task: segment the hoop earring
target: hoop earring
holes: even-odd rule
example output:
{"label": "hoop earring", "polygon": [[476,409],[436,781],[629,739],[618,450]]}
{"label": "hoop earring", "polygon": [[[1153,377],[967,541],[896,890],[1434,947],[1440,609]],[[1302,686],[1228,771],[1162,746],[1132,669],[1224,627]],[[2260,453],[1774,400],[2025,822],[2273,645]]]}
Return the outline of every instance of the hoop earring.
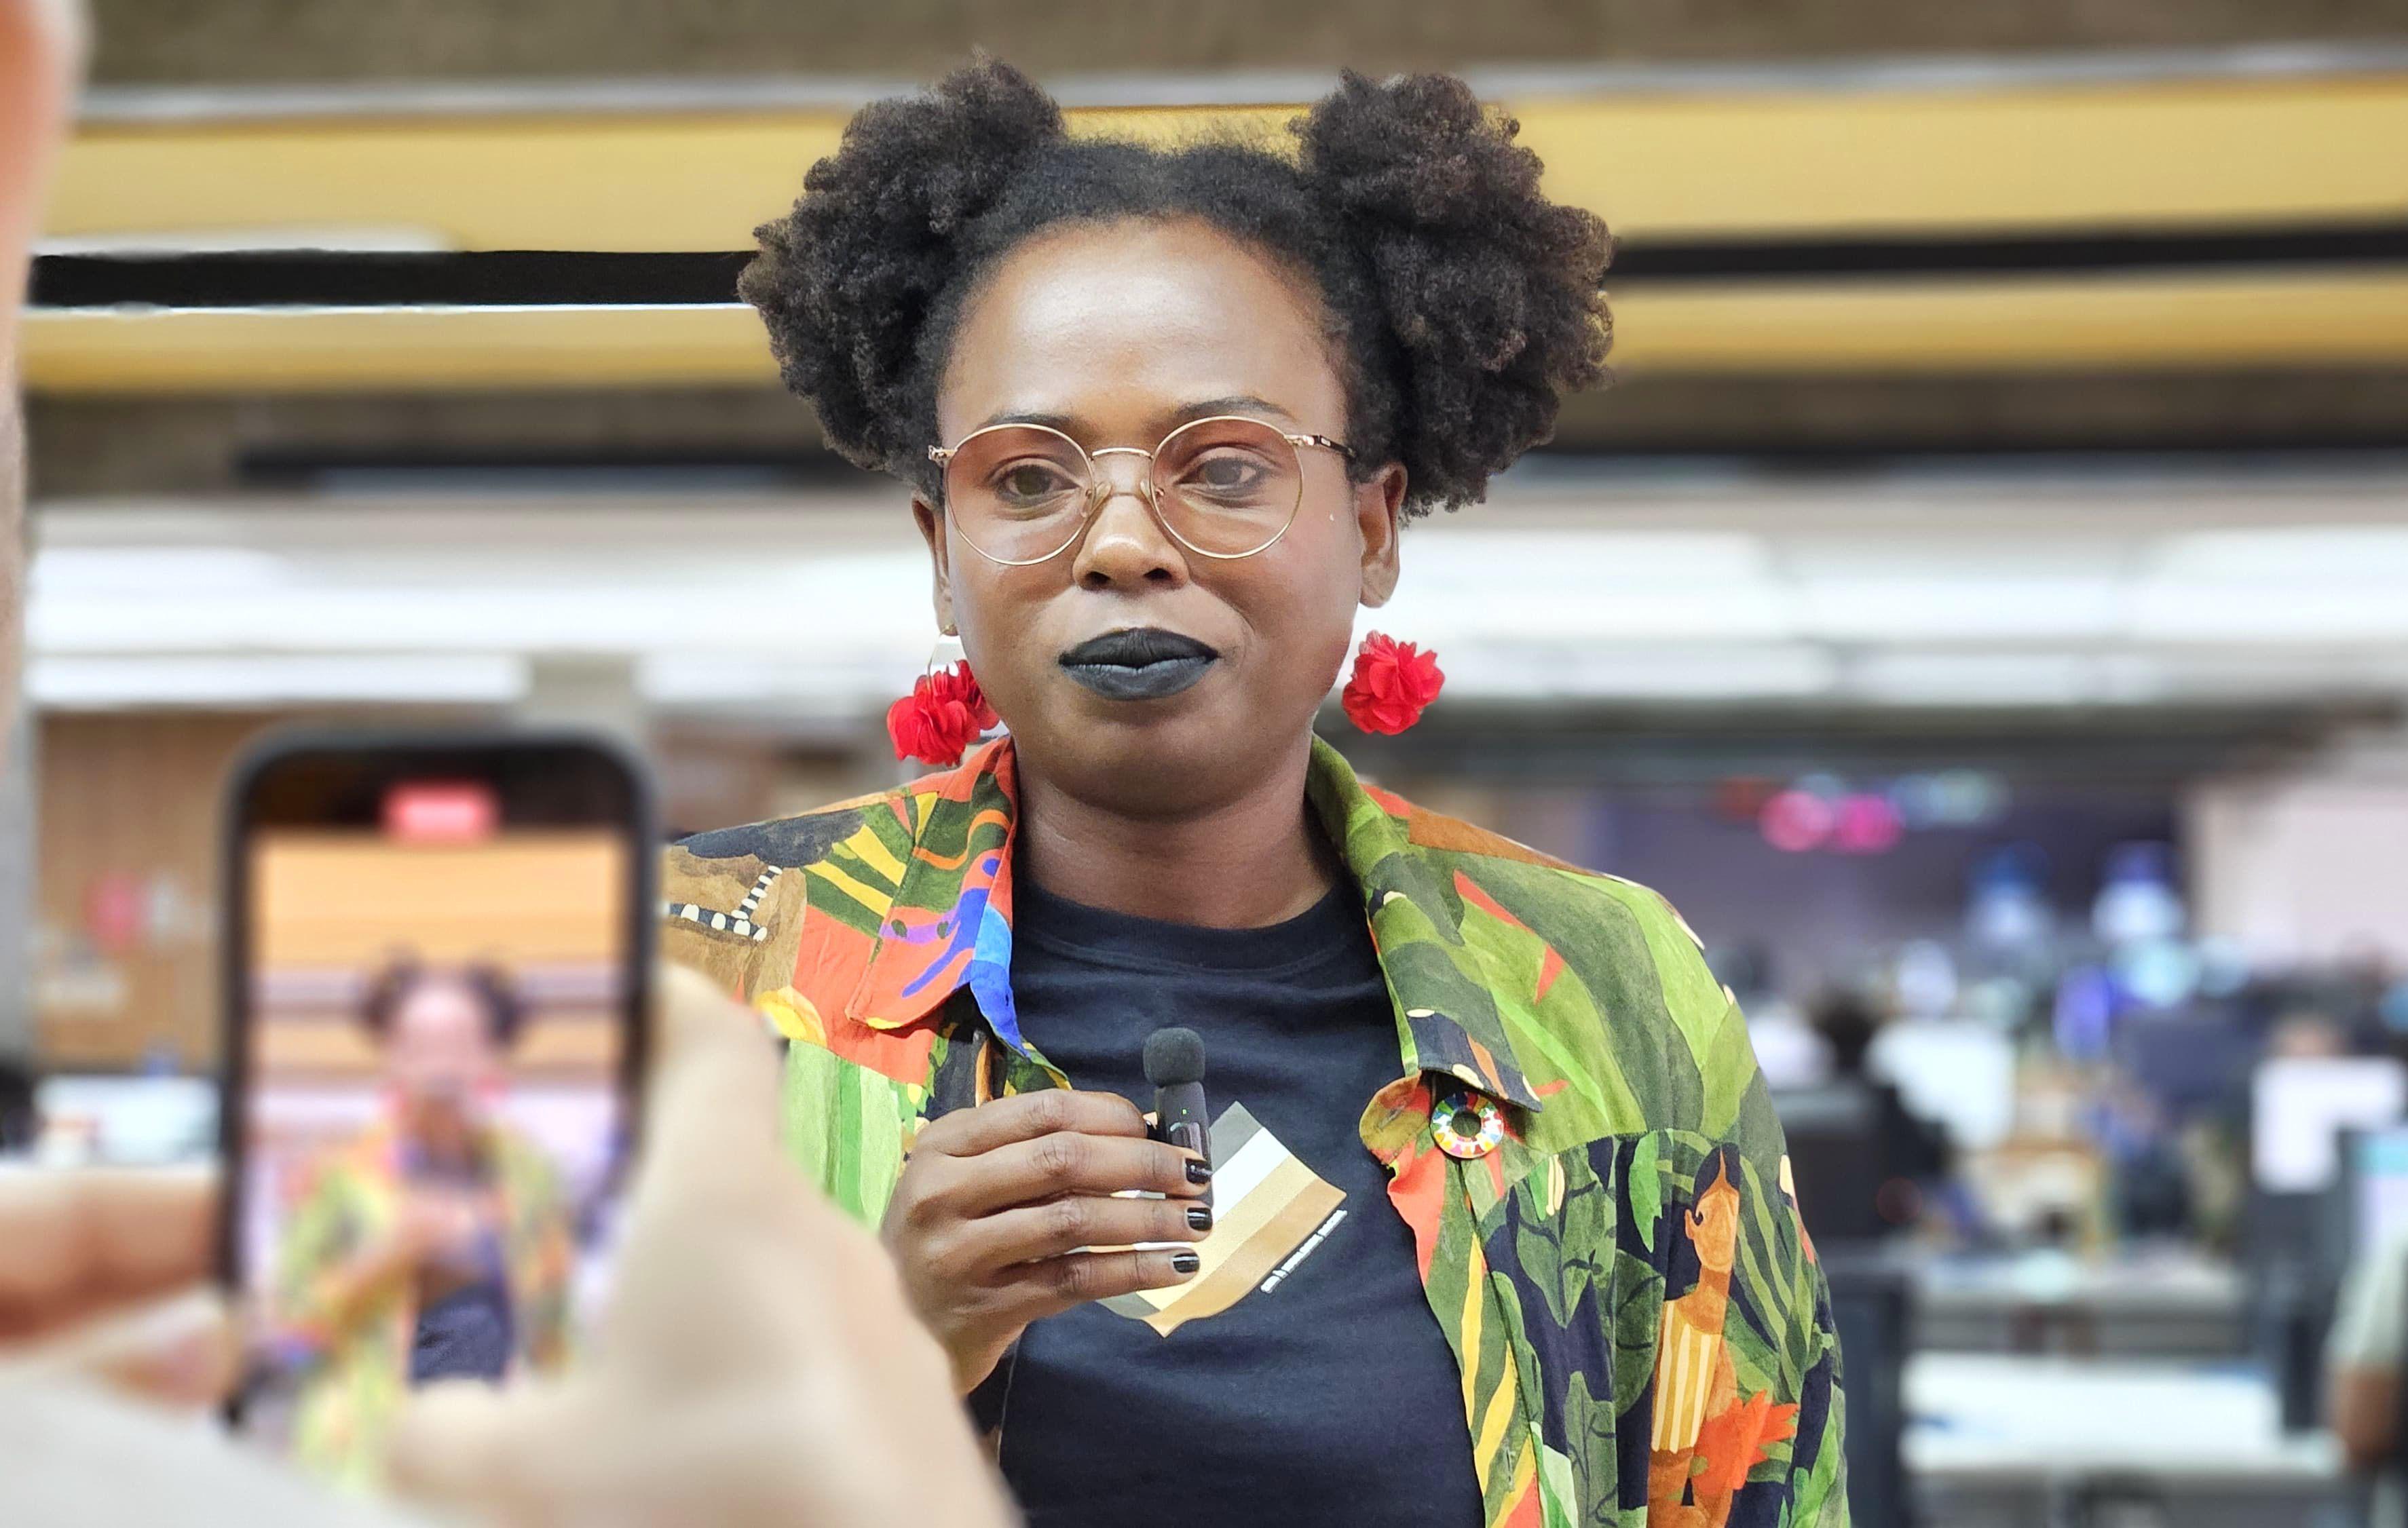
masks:
{"label": "hoop earring", "polygon": [[1368,635],[1358,650],[1352,674],[1341,693],[1341,705],[1350,721],[1365,733],[1392,735],[1412,727],[1442,688],[1444,678],[1433,652],[1375,632]]}
{"label": "hoop earring", "polygon": [[[928,667],[907,695],[896,701],[886,712],[887,731],[898,760],[913,759],[939,767],[956,766],[970,745],[1000,721],[985,698],[965,657],[939,668],[936,656],[947,646],[941,638],[932,650]],[[943,635],[954,635],[949,627]]]}

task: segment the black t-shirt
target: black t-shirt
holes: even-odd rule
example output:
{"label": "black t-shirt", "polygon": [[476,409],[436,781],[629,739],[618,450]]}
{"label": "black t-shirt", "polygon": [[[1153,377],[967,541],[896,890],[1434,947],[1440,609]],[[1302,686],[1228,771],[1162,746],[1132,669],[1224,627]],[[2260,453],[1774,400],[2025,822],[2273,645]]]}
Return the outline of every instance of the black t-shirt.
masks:
{"label": "black t-shirt", "polygon": [[[1140,1057],[1145,1037],[1159,1026],[1188,1025],[1206,1044],[1208,1106],[1216,1121],[1235,1104],[1344,1200],[1324,1220],[1328,1189],[1301,1194],[1315,1233],[1227,1307],[1160,1334],[1145,1321],[1093,1304],[1031,1325],[1008,1383],[1000,1463],[1032,1528],[1162,1522],[1183,1528],[1256,1528],[1287,1521],[1471,1528],[1483,1521],[1457,1367],[1420,1281],[1411,1232],[1386,1200],[1387,1172],[1360,1141],[1359,1116],[1374,1092],[1402,1075],[1394,1010],[1361,911],[1346,887],[1293,921],[1260,930],[1215,930],[1154,921],[1080,907],[1025,885],[1017,889],[1011,983],[1024,1035],[1080,1088],[1116,1091],[1151,1109]],[[1240,1226],[1231,1199],[1233,1164],[1216,1162],[1215,1203],[1223,1232]]]}

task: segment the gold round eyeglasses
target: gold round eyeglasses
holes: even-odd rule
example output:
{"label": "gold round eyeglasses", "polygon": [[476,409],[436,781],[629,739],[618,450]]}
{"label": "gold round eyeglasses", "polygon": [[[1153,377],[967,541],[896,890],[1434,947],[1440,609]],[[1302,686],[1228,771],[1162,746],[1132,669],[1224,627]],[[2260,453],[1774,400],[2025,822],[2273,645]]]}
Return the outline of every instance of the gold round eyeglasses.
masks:
{"label": "gold round eyeglasses", "polygon": [[1284,433],[1266,421],[1242,416],[1211,416],[1173,429],[1152,452],[1132,447],[1103,447],[1091,453],[1061,431],[1034,423],[1002,423],[976,430],[954,446],[931,448],[927,455],[942,469],[945,507],[964,539],[980,554],[1003,566],[1042,564],[1072,547],[1113,490],[1113,480],[1096,459],[1123,455],[1145,459],[1138,491],[1165,530],[1185,550],[1209,559],[1232,560],[1257,554],[1279,541],[1293,522],[1303,495],[1300,447],[1329,450],[1351,461],[1352,449],[1325,436]]}

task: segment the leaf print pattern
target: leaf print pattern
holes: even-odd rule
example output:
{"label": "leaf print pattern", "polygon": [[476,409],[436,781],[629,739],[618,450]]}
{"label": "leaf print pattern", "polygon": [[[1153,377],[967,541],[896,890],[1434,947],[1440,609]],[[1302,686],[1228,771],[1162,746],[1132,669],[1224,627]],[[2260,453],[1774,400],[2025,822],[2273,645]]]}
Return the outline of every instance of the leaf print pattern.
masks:
{"label": "leaf print pattern", "polygon": [[[1580,869],[1360,783],[1337,751],[1316,742],[1307,793],[1355,887],[1396,1006],[1400,1078],[1371,1100],[1333,1103],[1360,1113],[1363,1143],[1389,1169],[1391,1207],[1412,1228],[1430,1307],[1460,1365],[1475,1464],[1490,1528],[1833,1528],[1847,1521],[1840,1363],[1826,1282],[1788,1191],[1781,1133],[1735,1005],[1709,971],[1687,923],[1646,887]],[[785,1118],[796,1160],[847,1210],[873,1224],[882,1212],[911,1135],[927,1119],[996,1096],[1070,1083],[1020,1037],[1009,985],[1016,772],[1009,737],[986,745],[959,768],[808,817],[710,835],[668,850],[663,888],[672,908],[731,909],[775,867],[742,939],[688,913],[665,920],[664,950],[759,1007],[789,1043]],[[1469,1089],[1503,1108],[1507,1132],[1494,1151],[1465,1159],[1439,1150],[1430,1111],[1459,1107]]]}

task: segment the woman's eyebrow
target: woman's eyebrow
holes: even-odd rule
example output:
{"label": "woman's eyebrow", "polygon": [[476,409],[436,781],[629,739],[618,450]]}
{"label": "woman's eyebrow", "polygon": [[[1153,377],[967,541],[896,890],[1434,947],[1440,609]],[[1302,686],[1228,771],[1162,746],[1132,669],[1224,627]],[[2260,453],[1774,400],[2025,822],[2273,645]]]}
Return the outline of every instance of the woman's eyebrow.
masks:
{"label": "woman's eyebrow", "polygon": [[[1297,418],[1277,404],[1252,394],[1235,394],[1193,402],[1179,407],[1162,417],[1166,430],[1198,419],[1235,413],[1266,413],[1293,424]],[[982,429],[1005,423],[1033,424],[1048,427],[1079,439],[1081,421],[1071,414],[1006,407],[994,412],[973,429]]]}
{"label": "woman's eyebrow", "polygon": [[1076,421],[1073,416],[1061,413],[1013,408],[1008,406],[996,410],[972,427],[973,431],[1008,423],[1039,425],[1071,434]]}
{"label": "woman's eyebrow", "polygon": [[1183,406],[1169,417],[1172,422],[1181,423],[1202,418],[1233,413],[1257,412],[1268,413],[1293,423],[1296,418],[1277,404],[1252,394],[1239,394],[1200,401]]}

